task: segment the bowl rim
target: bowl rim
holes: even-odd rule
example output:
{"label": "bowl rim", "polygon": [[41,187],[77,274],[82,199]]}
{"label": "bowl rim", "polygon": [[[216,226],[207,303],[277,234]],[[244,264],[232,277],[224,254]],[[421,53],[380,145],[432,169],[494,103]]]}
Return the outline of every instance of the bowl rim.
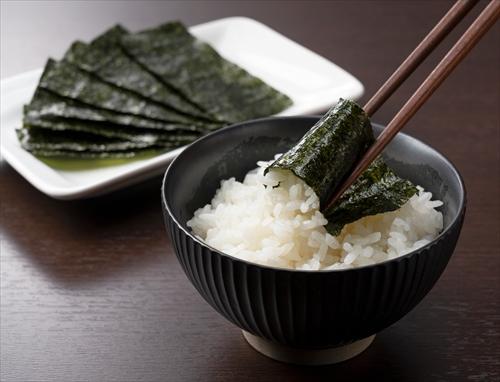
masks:
{"label": "bowl rim", "polygon": [[[459,207],[456,215],[446,228],[441,231],[436,238],[427,244],[419,248],[398,257],[373,264],[350,268],[310,270],[301,269],[285,268],[261,264],[242,259],[223,252],[213,247],[206,243],[180,224],[176,217],[172,212],[166,198],[166,183],[170,172],[177,162],[182,160],[184,154],[194,149],[199,143],[209,139],[214,136],[225,134],[228,130],[243,128],[248,125],[265,122],[282,120],[301,119],[319,120],[322,115],[303,115],[297,116],[267,117],[249,120],[233,124],[208,134],[200,138],[186,147],[170,164],[165,172],[162,182],[161,191],[162,206],[167,212],[170,218],[180,230],[192,240],[207,249],[231,260],[245,263],[246,265],[258,267],[274,271],[278,271],[305,274],[322,274],[344,272],[353,272],[358,270],[387,265],[389,263],[398,263],[416,255],[432,247],[448,235],[462,219],[465,213],[467,202],[467,193],[463,178],[453,162],[432,146],[408,134],[400,132],[396,135],[406,137],[415,140],[420,144],[434,152],[452,171],[453,175],[457,178],[461,191],[459,202]],[[385,125],[372,122],[372,126],[375,125],[385,128]]]}

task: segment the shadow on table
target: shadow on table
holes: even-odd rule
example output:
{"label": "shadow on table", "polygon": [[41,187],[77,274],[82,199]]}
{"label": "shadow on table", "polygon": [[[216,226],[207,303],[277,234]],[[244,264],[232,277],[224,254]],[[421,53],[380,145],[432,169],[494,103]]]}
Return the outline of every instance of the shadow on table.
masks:
{"label": "shadow on table", "polygon": [[163,225],[160,197],[161,176],[130,188],[92,199],[73,201],[62,201],[51,199],[34,188],[4,162],[0,162],[0,177],[2,186],[1,231],[6,245],[4,249],[19,252],[19,255],[29,258],[35,266],[59,282],[70,284],[91,282],[96,279],[105,277],[130,267],[136,267],[161,259],[171,251],[169,240]]}
{"label": "shadow on table", "polygon": [[350,360],[335,365],[320,367],[297,367],[298,380],[323,380],[327,377],[337,380],[347,380],[358,381],[369,380],[392,381],[403,381],[408,382],[430,380],[426,366],[433,362],[425,352],[419,354],[411,342],[411,338],[397,338],[386,332],[382,332],[376,338],[373,344],[364,352],[358,356]]}
{"label": "shadow on table", "polygon": [[[436,370],[440,368],[438,359],[434,359],[417,344],[413,342],[411,336],[400,337],[390,328],[377,335],[372,345],[365,351],[355,358],[338,364],[325,366],[302,366],[286,364],[272,360],[258,353],[247,345],[241,337],[241,344],[231,340],[232,346],[225,354],[223,364],[217,365],[217,369],[222,370],[235,364],[242,364],[249,373],[241,371],[242,375],[238,375],[238,380],[285,380],[290,382],[297,381],[362,381],[366,380],[387,381],[403,381],[407,382],[433,380],[428,370]],[[218,380],[221,375],[216,375],[212,380]],[[248,378],[243,377],[245,374]]]}

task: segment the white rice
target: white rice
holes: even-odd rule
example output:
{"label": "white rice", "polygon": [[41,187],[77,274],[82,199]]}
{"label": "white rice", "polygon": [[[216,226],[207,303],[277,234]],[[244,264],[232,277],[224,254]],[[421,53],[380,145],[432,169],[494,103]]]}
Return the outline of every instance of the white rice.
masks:
{"label": "white rice", "polygon": [[290,172],[272,171],[263,176],[264,169],[272,162],[257,162],[259,167],[248,173],[242,183],[232,178],[222,181],[211,203],[197,210],[191,220],[186,223],[199,238],[220,251],[251,262],[277,267],[307,270],[321,270],[350,268],[374,264],[401,256],[425,245],[435,238],[443,228],[443,218],[441,213],[435,209],[444,203],[432,199],[432,194],[418,186],[418,193],[398,210],[363,218],[345,226],[340,234],[335,237],[329,234],[324,227],[328,222],[319,210],[319,200],[312,189]]}

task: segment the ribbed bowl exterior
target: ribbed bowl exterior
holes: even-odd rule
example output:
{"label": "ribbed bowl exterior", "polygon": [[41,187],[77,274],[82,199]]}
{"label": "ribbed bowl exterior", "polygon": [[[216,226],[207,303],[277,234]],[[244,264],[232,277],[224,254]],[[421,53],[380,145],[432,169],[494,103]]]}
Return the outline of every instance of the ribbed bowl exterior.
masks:
{"label": "ribbed bowl exterior", "polygon": [[280,269],[253,264],[224,254],[206,245],[190,234],[185,224],[195,210],[210,200],[221,179],[244,174],[255,165],[256,159],[264,159],[290,145],[290,139],[297,140],[316,120],[311,117],[296,117],[292,119],[271,119],[249,122],[213,134],[196,142],[174,161],[165,175],[162,191],[162,203],[166,226],[179,261],[188,278],[204,299],[224,317],[245,331],[281,344],[301,348],[327,348],[346,344],[370,336],[391,325],[413,309],[431,289],[444,270],[453,252],[463,223],[465,211],[465,190],[459,174],[449,162],[433,149],[410,137],[403,135],[395,140],[389,148],[388,162],[409,178],[433,190],[435,197],[445,201],[445,231],[429,245],[402,257],[378,264],[354,269],[330,271],[304,271]]}
{"label": "ribbed bowl exterior", "polygon": [[440,239],[423,249],[408,256],[376,265],[351,270],[315,272],[281,270],[263,267],[225,256],[201,244],[187,235],[167,213],[165,219],[176,254],[185,273],[202,297],[218,312],[237,326],[251,333],[285,345],[304,348],[318,348],[342,345],[374,334],[394,323],[415,307],[430,290],[443,272],[455,247],[463,220],[464,211],[459,219]]}

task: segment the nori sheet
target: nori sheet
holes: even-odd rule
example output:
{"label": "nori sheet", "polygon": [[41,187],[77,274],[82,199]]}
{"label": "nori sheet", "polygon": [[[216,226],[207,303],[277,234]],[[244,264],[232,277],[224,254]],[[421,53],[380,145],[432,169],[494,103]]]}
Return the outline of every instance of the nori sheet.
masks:
{"label": "nori sheet", "polygon": [[136,93],[146,98],[186,114],[210,120],[210,116],[181,96],[176,90],[169,88],[127,55],[119,45],[120,38],[129,33],[122,26],[116,25],[99,36],[88,44],[79,41],[74,42],[63,58],[85,71],[92,73],[104,81]]}
{"label": "nori sheet", "polygon": [[290,98],[274,89],[258,78],[250,74],[240,67],[222,58],[210,45],[194,38],[180,22],[171,22],[149,30],[133,34],[124,35],[120,41],[126,52],[142,65],[159,78],[219,120],[229,122],[236,122],[275,114],[283,110],[292,104]]}
{"label": "nori sheet", "polygon": [[313,189],[319,197],[321,209],[325,217],[329,222],[325,228],[333,235],[339,234],[344,225],[355,221],[365,216],[392,211],[402,206],[418,190],[412,183],[399,177],[386,165],[381,157],[377,158],[331,208],[324,210],[324,204],[353,168],[358,159],[365,153],[374,140],[371,124],[365,112],[355,102],[341,99],[337,105],[325,114],[317,124],[291,149],[270,165],[266,170],[291,171]]}
{"label": "nori sheet", "polygon": [[194,133],[187,134],[184,132],[167,132],[156,130],[138,129],[125,127],[104,123],[74,119],[42,117],[37,118],[25,118],[23,126],[41,128],[48,130],[75,132],[82,132],[96,136],[119,139],[135,142],[154,143],[161,146],[166,145],[168,147],[173,144],[180,144],[178,145],[188,144],[199,138],[202,135]]}
{"label": "nori sheet", "polygon": [[[84,152],[80,152],[68,150],[56,150],[36,149],[30,150],[30,153],[38,157],[50,159],[58,159],[62,160],[71,159],[71,160],[78,159],[88,160],[101,159],[131,159],[136,157],[139,155],[152,151],[148,148],[149,149],[140,149],[132,151],[131,150],[123,151],[101,152],[92,152],[88,151]],[[166,152],[170,150],[165,150],[161,152]]]}
{"label": "nori sheet", "polygon": [[199,120],[174,111],[154,103],[149,102],[142,97],[134,93],[109,84],[65,61],[57,61],[49,59],[46,65],[38,86],[65,97],[82,102],[87,105],[122,113],[169,122],[188,124],[200,124]]}
{"label": "nori sheet", "polygon": [[56,94],[38,87],[30,103],[24,107],[24,120],[32,118],[56,117],[76,119],[98,122],[104,122],[134,128],[140,128],[155,129],[167,131],[184,131],[188,133],[210,131],[213,124],[200,125],[172,123],[150,119],[139,116],[124,114],[89,106],[80,102]]}
{"label": "nori sheet", "polygon": [[16,129],[18,138],[23,148],[29,151],[61,151],[83,152],[83,151],[96,152],[128,151],[147,148],[151,148],[156,146],[155,142],[134,142],[123,140],[101,137],[81,132],[58,131],[32,127],[26,128]]}

